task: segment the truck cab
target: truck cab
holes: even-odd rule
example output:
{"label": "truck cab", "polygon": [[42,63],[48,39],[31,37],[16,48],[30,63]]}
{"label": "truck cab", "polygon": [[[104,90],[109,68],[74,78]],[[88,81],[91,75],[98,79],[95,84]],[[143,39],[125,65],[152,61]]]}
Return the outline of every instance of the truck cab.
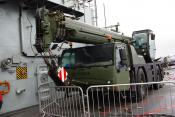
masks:
{"label": "truck cab", "polygon": [[156,51],[155,40],[155,35],[152,30],[148,29],[145,30],[135,31],[134,31],[132,35],[132,39],[131,39],[133,42],[133,44],[138,54],[143,55],[145,59],[146,62],[148,63],[152,63],[155,58]]}
{"label": "truck cab", "polygon": [[[114,43],[109,43],[92,46],[83,47],[79,48],[72,48],[64,50],[61,57],[61,63],[60,61],[61,66],[66,68],[68,72],[68,77],[72,79],[72,84],[83,86],[97,85],[116,84],[123,84],[130,83],[130,65],[131,67],[129,51],[127,45],[123,43],[116,42]],[[143,57],[139,58],[139,56],[135,56],[135,64],[143,64],[144,59],[142,62]],[[134,47],[132,47],[133,55],[134,53],[136,54]]]}

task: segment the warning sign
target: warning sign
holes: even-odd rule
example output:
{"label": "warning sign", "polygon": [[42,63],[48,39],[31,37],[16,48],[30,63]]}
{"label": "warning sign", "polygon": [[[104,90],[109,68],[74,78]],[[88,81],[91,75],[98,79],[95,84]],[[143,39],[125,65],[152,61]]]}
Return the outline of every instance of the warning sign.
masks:
{"label": "warning sign", "polygon": [[20,66],[16,67],[16,77],[18,80],[23,79],[27,79],[27,66],[23,67]]}
{"label": "warning sign", "polygon": [[58,68],[57,73],[58,71],[58,76],[62,82],[65,82],[67,79],[68,74],[66,70],[62,67],[63,68]]}

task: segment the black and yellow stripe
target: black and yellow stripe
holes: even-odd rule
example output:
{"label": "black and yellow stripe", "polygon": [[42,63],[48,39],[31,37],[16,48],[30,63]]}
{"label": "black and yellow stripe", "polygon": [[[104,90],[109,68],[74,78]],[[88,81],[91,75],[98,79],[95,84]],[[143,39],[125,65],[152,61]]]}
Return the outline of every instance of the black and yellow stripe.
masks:
{"label": "black and yellow stripe", "polygon": [[27,66],[23,67],[20,66],[16,67],[16,77],[18,80],[23,79],[27,79]]}

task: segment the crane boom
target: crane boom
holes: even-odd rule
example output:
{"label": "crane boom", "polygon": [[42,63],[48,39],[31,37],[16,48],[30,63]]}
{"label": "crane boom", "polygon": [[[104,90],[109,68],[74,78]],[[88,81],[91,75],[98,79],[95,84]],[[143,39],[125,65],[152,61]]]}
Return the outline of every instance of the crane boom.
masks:
{"label": "crane boom", "polygon": [[130,39],[130,38],[119,34],[115,32],[109,31],[105,29],[100,28],[83,23],[79,22],[75,20],[67,19],[66,17],[66,20],[62,23],[65,24],[66,29],[69,30],[69,29],[74,33],[70,34],[69,32],[65,33],[67,34],[65,40],[76,42],[84,43],[95,44],[101,44],[106,43],[110,40],[111,41],[129,41]]}
{"label": "crane boom", "polygon": [[56,43],[66,41],[76,42],[90,44],[99,44],[108,43],[109,41],[114,42],[118,41],[121,42],[127,42],[131,40],[131,38],[117,33],[115,32],[110,31],[86,24],[66,17],[62,12],[58,11],[53,12],[43,8],[39,13],[37,19],[37,24],[38,22],[37,28],[39,32],[37,32],[37,37],[36,46],[38,51],[44,51],[48,49],[51,42],[55,42]]}

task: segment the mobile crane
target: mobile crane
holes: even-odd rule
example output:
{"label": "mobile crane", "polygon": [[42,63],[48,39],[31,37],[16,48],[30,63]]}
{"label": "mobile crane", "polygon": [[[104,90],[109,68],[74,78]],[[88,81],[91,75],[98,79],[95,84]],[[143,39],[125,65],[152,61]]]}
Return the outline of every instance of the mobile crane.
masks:
{"label": "mobile crane", "polygon": [[[154,32],[148,29],[133,32],[132,37],[128,37],[117,33],[85,24],[78,21],[74,18],[65,16],[65,14],[60,11],[50,11],[45,8],[40,8],[38,12],[36,19],[37,25],[37,35],[36,42],[35,46],[37,50],[43,57],[45,61],[49,68],[49,74],[54,81],[56,85],[68,85],[73,84],[85,87],[92,85],[121,84],[136,83],[151,82],[155,82],[160,81],[164,78],[163,73],[162,64],[155,60],[155,37]],[[90,44],[94,44],[86,47],[64,49],[59,62],[51,61],[47,60],[47,56],[43,53],[47,52],[51,53],[49,47],[52,42],[56,43],[67,42],[76,42]],[[63,67],[67,70],[69,79],[65,83],[58,79],[57,70],[59,66]],[[144,97],[146,93],[146,86],[138,87],[136,91],[140,97]],[[129,90],[129,86],[125,87],[121,87],[120,91]],[[154,88],[159,88],[159,85],[154,85]],[[52,49],[57,47],[55,44]]]}

